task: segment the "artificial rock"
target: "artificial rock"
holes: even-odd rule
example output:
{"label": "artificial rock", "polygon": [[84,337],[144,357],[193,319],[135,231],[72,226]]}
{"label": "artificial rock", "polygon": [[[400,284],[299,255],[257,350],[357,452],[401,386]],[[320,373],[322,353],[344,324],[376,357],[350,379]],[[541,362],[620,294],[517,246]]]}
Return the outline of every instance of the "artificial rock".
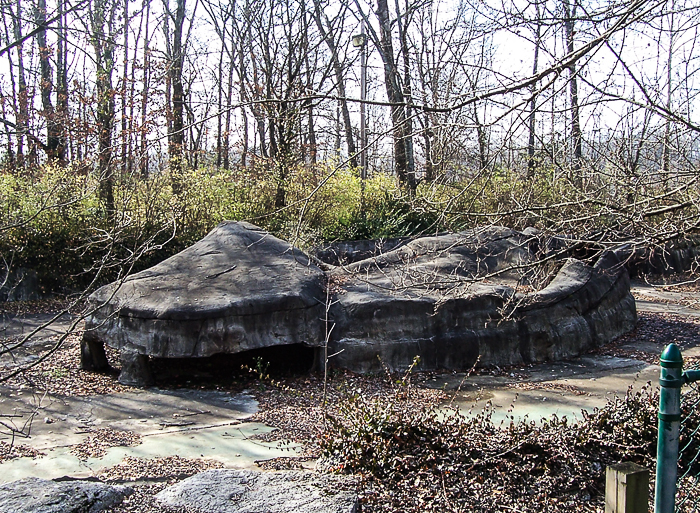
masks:
{"label": "artificial rock", "polygon": [[[637,316],[627,273],[613,252],[604,252],[592,266],[569,256],[566,239],[542,237],[536,230],[517,231],[495,226],[400,241],[391,252],[368,251],[364,242],[361,253],[375,256],[336,266],[324,263],[325,272],[314,264],[315,259],[249,223],[224,222],[196,244],[148,270],[101,288],[89,298],[96,312],[87,319],[82,346],[82,367],[95,370],[105,366],[103,343],[121,350],[123,384],[147,385],[152,382],[148,364],[150,357],[167,358],[200,357],[296,343],[316,347],[316,365],[324,365],[325,332],[330,331],[328,350],[331,365],[361,372],[407,369],[418,355],[418,370],[466,370],[476,363],[485,366],[521,364],[572,357],[609,341],[633,328]],[[326,302],[330,313],[325,321]],[[352,255],[350,245],[343,250]]]}

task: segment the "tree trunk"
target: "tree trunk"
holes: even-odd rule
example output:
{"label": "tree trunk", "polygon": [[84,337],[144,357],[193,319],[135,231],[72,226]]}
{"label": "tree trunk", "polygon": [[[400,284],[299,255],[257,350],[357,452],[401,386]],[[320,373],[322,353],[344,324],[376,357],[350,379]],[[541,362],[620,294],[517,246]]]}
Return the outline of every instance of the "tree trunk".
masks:
{"label": "tree trunk", "polygon": [[67,162],[66,152],[68,147],[68,119],[69,115],[68,106],[68,100],[67,41],[66,24],[64,16],[65,8],[65,0],[58,1],[58,8],[61,15],[58,26],[57,65],[57,87],[56,91],[57,109],[57,121],[59,142],[58,145],[59,151],[58,158],[61,165],[65,165]]}
{"label": "tree trunk", "polygon": [[[397,15],[397,25],[401,47],[401,51],[404,67],[404,78],[403,82],[404,90],[404,96],[406,101],[405,114],[405,119],[404,142],[406,150],[406,155],[407,171],[409,182],[413,184],[412,189],[417,185],[415,173],[415,167],[413,143],[413,124],[410,105],[412,100],[412,92],[410,68],[410,59],[407,36],[400,12],[399,0],[395,0]],[[409,12],[408,0],[406,0],[405,13]]]}
{"label": "tree trunk", "polygon": [[264,158],[269,158],[269,153],[267,147],[265,121],[264,117],[260,111],[257,108],[254,112],[254,116],[256,120],[258,136],[260,145],[260,152]]}
{"label": "tree trunk", "polygon": [[320,0],[314,0],[314,20],[331,54],[330,56],[337,87],[345,130],[345,136],[348,152],[350,166],[354,168],[358,167],[357,156],[357,150],[352,130],[351,120],[348,105],[346,98],[346,92],[342,66],[339,59],[336,45],[334,40],[325,28],[322,22]]}
{"label": "tree trunk", "polygon": [[183,156],[184,144],[184,88],[182,76],[184,61],[184,52],[182,35],[185,17],[185,0],[176,0],[176,10],[174,16],[170,13],[173,22],[172,43],[168,74],[171,90],[171,123],[169,137],[169,154],[171,177],[171,186],[175,195],[180,195],[182,191]]}
{"label": "tree trunk", "polygon": [[[581,185],[581,177],[579,172],[582,166],[582,136],[580,122],[579,104],[575,61],[568,66],[569,74],[570,104],[571,112],[571,135],[573,151],[572,169],[576,174],[574,181]],[[574,35],[575,25],[574,20],[576,9],[576,5],[572,10],[568,0],[564,0],[565,28],[565,32],[567,52],[570,56],[574,51]]]}
{"label": "tree trunk", "polygon": [[[674,19],[673,14],[675,10],[675,2],[671,1],[671,10],[669,22],[669,45],[667,57],[667,68],[666,101],[666,107],[669,112],[672,104],[672,63],[674,32]],[[670,117],[667,117],[664,129],[662,156],[662,169],[665,186],[668,190],[669,185],[670,171],[670,148],[671,122]]]}
{"label": "tree trunk", "polygon": [[[247,107],[243,106],[241,110],[243,134],[241,161],[241,167],[247,167],[247,155],[249,151],[249,133]],[[239,48],[239,75],[240,79],[239,86],[239,97],[241,104],[245,104],[247,100],[247,97],[243,81],[243,77],[245,74],[245,60],[243,48]],[[241,45],[245,44],[244,43],[243,39],[241,39]]]}
{"label": "tree trunk", "polygon": [[136,87],[136,73],[139,47],[140,42],[143,29],[143,10],[140,14],[138,31],[134,42],[134,46],[132,56],[132,62],[129,88],[129,102],[128,129],[127,168],[127,172],[130,177],[133,172],[134,168],[134,146],[138,147],[135,137],[135,123],[136,95],[135,91]]}
{"label": "tree trunk", "polygon": [[308,143],[310,163],[315,165],[317,161],[317,143],[314,125],[313,109],[311,105],[308,108]]}
{"label": "tree trunk", "polygon": [[[11,134],[9,125],[7,123],[3,123],[6,137],[6,151],[5,158],[2,164],[3,171],[11,171],[15,165],[15,155],[13,143],[13,139]],[[0,111],[2,114],[3,119],[7,120],[6,102],[0,102]],[[10,71],[11,75],[14,71],[11,66]],[[14,86],[14,79],[13,84]]]}
{"label": "tree trunk", "polygon": [[[222,113],[223,101],[223,61],[225,46],[222,36],[222,45],[220,51],[218,68],[217,93],[217,120],[216,143],[216,165],[217,169],[221,168],[223,152],[222,139],[222,119],[223,111]],[[227,107],[231,108],[228,104]]]}
{"label": "tree trunk", "polygon": [[127,93],[128,73],[129,25],[129,14],[128,10],[129,0],[123,0],[123,35],[124,39],[123,56],[123,75],[121,92],[122,96],[121,101],[121,169],[124,176],[128,173],[127,149],[129,134],[127,128]]}
{"label": "tree trunk", "polygon": [[478,107],[475,102],[473,105],[473,114],[476,126],[477,138],[479,153],[479,172],[484,171],[488,166],[489,159],[488,152],[488,144],[486,131],[478,115]]}
{"label": "tree trunk", "polygon": [[415,189],[414,177],[410,176],[408,172],[408,161],[405,137],[406,133],[406,119],[404,105],[404,96],[399,84],[399,79],[396,64],[394,58],[388,5],[386,0],[378,0],[376,15],[379,21],[380,29],[380,53],[384,65],[385,85],[389,102],[393,104],[391,108],[391,113],[393,129],[395,170],[400,183],[411,190]]}
{"label": "tree trunk", "polygon": [[[13,112],[15,116],[16,124],[16,138],[19,142],[20,135],[18,119],[19,117],[19,111],[17,99],[18,95],[17,85],[15,77],[15,66],[12,59],[12,54],[8,50],[7,55],[12,94],[12,102]],[[17,163],[15,151],[12,142],[12,136],[9,130],[11,128],[6,124],[4,124],[8,141],[8,163],[11,168],[16,168]],[[3,15],[3,23],[6,41],[10,41],[13,36],[10,35],[10,30],[8,24],[8,17]],[[10,12],[9,19],[14,19],[14,14],[12,11],[12,5],[6,6]],[[3,116],[7,120],[4,101],[2,104]]]}
{"label": "tree trunk", "polygon": [[35,10],[35,21],[37,26],[41,28],[36,35],[37,44],[39,49],[40,71],[40,89],[43,112],[47,125],[47,140],[45,148],[47,155],[47,159],[50,161],[62,160],[64,150],[61,146],[60,133],[56,122],[54,108],[52,101],[52,96],[54,84],[53,79],[53,71],[50,63],[51,49],[48,45],[46,35],[46,29],[47,13],[46,0],[38,0]]}
{"label": "tree trunk", "polygon": [[[17,81],[18,87],[18,104],[19,110],[17,118],[17,166],[21,169],[25,167],[24,138],[28,128],[29,117],[28,108],[28,93],[25,75],[23,51],[23,44],[20,44],[16,47],[18,59],[17,63],[18,73]],[[21,25],[22,14],[21,11],[21,0],[17,0],[17,12],[13,19],[14,38],[18,41],[22,40]]]}
{"label": "tree trunk", "polygon": [[[534,178],[537,167],[537,163],[535,159],[536,127],[536,112],[537,90],[538,84],[534,83],[531,89],[529,120],[528,150],[527,171],[527,178],[530,179]],[[539,3],[535,3],[537,22],[536,20],[535,39],[535,48],[533,62],[533,76],[538,73],[539,54],[541,42],[541,25]]]}
{"label": "tree trunk", "polygon": [[114,194],[114,173],[112,165],[112,136],[115,112],[114,92],[112,86],[112,75],[114,67],[114,53],[113,24],[116,5],[107,0],[96,0],[91,14],[91,30],[92,42],[95,53],[96,75],[98,150],[98,170],[100,178],[100,198],[104,204],[108,216],[113,216],[115,211]]}
{"label": "tree trunk", "polygon": [[230,145],[231,123],[231,119],[232,113],[231,109],[233,94],[233,87],[234,83],[233,76],[233,62],[229,62],[229,67],[226,102],[227,110],[226,114],[224,138],[223,145],[224,143],[224,149],[223,153],[224,161],[223,159],[225,169],[230,169]]}
{"label": "tree trunk", "polygon": [[149,165],[147,141],[147,134],[148,130],[147,119],[148,95],[150,73],[149,34],[150,8],[150,0],[143,0],[142,8],[146,11],[145,32],[143,51],[143,79],[141,99],[141,113],[139,155],[139,173],[142,179],[147,179],[149,174]]}
{"label": "tree trunk", "polygon": [[[425,157],[424,180],[427,182],[433,182],[436,178],[436,172],[433,160],[433,149],[432,138],[434,134],[433,129],[433,120],[430,113],[424,112],[422,117],[417,117],[417,121],[421,126],[421,130],[425,151]],[[426,67],[431,68],[430,61],[434,56],[425,51],[428,47],[425,34],[423,27],[421,27],[422,44],[420,46],[421,50],[418,54],[417,70],[420,83],[422,100],[425,105],[429,104],[429,87]]]}
{"label": "tree trunk", "polygon": [[[284,122],[286,113],[286,102],[280,102],[277,112],[277,122],[271,117],[269,121],[270,157],[274,161],[275,169],[276,192],[274,205],[276,209],[284,208],[286,204],[286,196],[287,160],[289,156],[286,151]],[[272,98],[269,94],[268,98]]]}

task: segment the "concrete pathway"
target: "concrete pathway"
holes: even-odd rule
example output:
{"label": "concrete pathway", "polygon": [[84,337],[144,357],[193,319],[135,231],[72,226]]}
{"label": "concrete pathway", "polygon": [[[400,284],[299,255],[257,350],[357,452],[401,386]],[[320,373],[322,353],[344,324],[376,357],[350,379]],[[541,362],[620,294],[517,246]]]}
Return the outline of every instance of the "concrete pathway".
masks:
{"label": "concrete pathway", "polygon": [[[257,402],[247,393],[235,395],[215,391],[150,389],[118,394],[60,398],[39,397],[29,392],[0,389],[0,412],[11,412],[20,417],[4,419],[23,423],[36,414],[29,430],[30,438],[15,440],[47,454],[40,458],[19,458],[0,464],[0,483],[30,476],[51,479],[68,475],[75,477],[89,477],[129,456],[145,458],[165,457],[175,455],[185,458],[212,458],[231,468],[256,468],[255,461],[291,455],[297,446],[261,442],[253,437],[271,431],[269,427],[247,421],[248,416],[257,411]],[[108,449],[105,456],[81,461],[69,451],[70,447],[84,441],[93,429],[108,428],[135,433],[141,436],[142,444],[131,447],[115,447]]]}
{"label": "concrete pathway", "polygon": [[[24,385],[19,388],[0,386],[0,422],[29,434],[29,438],[16,438],[15,441],[43,452],[45,456],[38,458],[19,458],[0,463],[0,483],[31,476],[52,479],[64,476],[89,477],[129,456],[147,458],[165,457],[175,455],[185,458],[212,458],[231,468],[257,468],[255,461],[291,455],[298,447],[294,444],[266,443],[256,440],[255,436],[271,431],[269,427],[246,420],[259,409],[252,395],[245,393],[234,395],[216,390],[191,390],[134,389],[125,393],[72,397],[41,395]],[[131,447],[113,447],[102,457],[81,461],[68,449],[86,440],[92,430],[106,428],[131,432],[141,436],[142,444]],[[0,357],[1,362],[28,363],[52,345],[52,337],[64,333],[70,326],[72,318],[66,314],[33,337],[26,346]],[[0,321],[0,338],[8,344],[52,319],[50,314],[5,315]],[[0,426],[0,439],[10,443],[9,430]]]}

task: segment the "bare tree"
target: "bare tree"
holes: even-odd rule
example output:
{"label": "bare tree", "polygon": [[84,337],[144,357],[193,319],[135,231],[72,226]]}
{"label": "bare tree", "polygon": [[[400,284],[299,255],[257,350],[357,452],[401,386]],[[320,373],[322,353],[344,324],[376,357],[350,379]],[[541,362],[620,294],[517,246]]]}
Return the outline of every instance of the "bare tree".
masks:
{"label": "bare tree", "polygon": [[[675,2],[672,0],[670,4],[670,12],[668,16],[668,49],[666,65],[667,72],[666,77],[666,109],[671,112],[672,102],[672,94],[673,90],[672,83],[672,72],[674,41],[674,20]],[[664,176],[667,178],[670,172],[671,148],[671,143],[670,139],[672,122],[670,118],[667,118],[665,124],[664,131],[662,161],[662,168]]]}
{"label": "bare tree", "polygon": [[[537,162],[535,157],[536,133],[537,97],[537,82],[533,82],[531,89],[530,108],[528,130],[528,153],[527,172],[529,178],[533,178],[537,167]],[[540,47],[541,47],[542,31],[541,12],[539,0],[534,1],[535,8],[534,37],[533,76],[537,75],[538,71]]]}
{"label": "bare tree", "polygon": [[171,8],[169,0],[163,0],[166,17],[166,22],[163,26],[167,43],[166,48],[167,63],[168,111],[168,153],[170,162],[171,176],[173,192],[177,195],[182,192],[181,175],[183,168],[185,131],[184,118],[184,98],[183,69],[185,58],[185,46],[186,40],[183,40],[186,0],[175,0],[174,12]]}
{"label": "bare tree", "polygon": [[46,0],[38,0],[34,10],[35,23],[39,29],[35,36],[37,42],[39,53],[41,79],[40,84],[41,99],[43,110],[42,114],[46,121],[46,128],[47,136],[45,148],[49,160],[63,161],[65,148],[62,144],[60,129],[55,114],[52,97],[54,90],[53,70],[50,61],[52,50],[47,41],[46,33],[47,19],[47,13]]}
{"label": "bare tree", "polygon": [[410,191],[414,191],[416,187],[415,170],[409,166],[413,163],[412,148],[408,138],[411,134],[408,131],[404,92],[401,85],[399,72],[394,54],[392,24],[387,0],[378,0],[375,14],[379,24],[379,36],[374,29],[356,1],[356,5],[361,16],[365,19],[371,40],[379,52],[384,68],[384,82],[390,106],[393,132],[394,162],[395,170],[400,182],[407,187]]}
{"label": "bare tree", "polygon": [[[336,83],[345,131],[345,136],[348,152],[350,165],[355,168],[358,166],[357,157],[357,150],[353,134],[352,125],[346,94],[344,71],[340,58],[338,45],[335,39],[335,34],[342,34],[343,30],[342,22],[345,18],[347,14],[347,7],[345,4],[332,21],[322,12],[321,4],[320,0],[314,0],[314,9],[313,14],[314,20],[319,31],[330,52],[330,56]],[[362,46],[366,42],[362,40]]]}
{"label": "bare tree", "polygon": [[107,213],[111,216],[115,212],[114,195],[114,184],[113,151],[112,146],[115,112],[114,90],[112,84],[112,75],[114,70],[115,48],[116,16],[117,4],[108,0],[93,0],[90,5],[89,16],[91,40],[95,56],[96,90],[97,101],[96,116],[96,128],[98,135],[98,171],[100,178],[100,198],[104,202]]}
{"label": "bare tree", "polygon": [[[582,145],[582,134],[581,130],[576,61],[571,61],[568,66],[568,75],[570,98],[570,111],[572,158],[573,170],[576,174],[575,179],[580,184],[580,177],[578,173],[581,169],[583,156]],[[566,46],[567,53],[572,56],[575,51],[575,22],[577,5],[575,2],[572,8],[569,0],[563,0],[564,14],[564,23]]]}
{"label": "bare tree", "polygon": [[151,67],[150,64],[150,40],[149,27],[151,4],[150,0],[143,0],[142,7],[142,13],[145,12],[145,25],[143,45],[143,57],[142,64],[143,68],[141,93],[140,112],[140,122],[139,133],[140,137],[139,146],[139,173],[142,178],[147,178],[149,173],[149,163],[147,141],[147,135],[148,131],[147,118]]}

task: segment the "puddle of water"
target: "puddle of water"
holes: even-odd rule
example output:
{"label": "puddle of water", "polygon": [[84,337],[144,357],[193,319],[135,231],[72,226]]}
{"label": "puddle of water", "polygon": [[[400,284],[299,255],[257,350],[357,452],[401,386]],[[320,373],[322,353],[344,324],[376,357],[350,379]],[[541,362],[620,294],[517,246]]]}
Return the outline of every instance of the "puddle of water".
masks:
{"label": "puddle of water", "polygon": [[102,469],[118,464],[127,456],[143,458],[155,458],[177,455],[183,458],[197,458],[214,459],[231,468],[254,468],[256,460],[261,460],[294,455],[300,446],[293,444],[268,443],[250,439],[252,436],[273,431],[269,427],[256,423],[248,423],[233,426],[228,425],[192,430],[185,430],[145,436],[142,444],[134,447],[112,447],[103,458],[90,458],[84,463],[69,452],[68,447],[60,447],[46,452],[46,456],[38,458],[18,458],[0,464],[0,484],[31,476],[52,479],[68,475],[81,477],[94,475]]}

